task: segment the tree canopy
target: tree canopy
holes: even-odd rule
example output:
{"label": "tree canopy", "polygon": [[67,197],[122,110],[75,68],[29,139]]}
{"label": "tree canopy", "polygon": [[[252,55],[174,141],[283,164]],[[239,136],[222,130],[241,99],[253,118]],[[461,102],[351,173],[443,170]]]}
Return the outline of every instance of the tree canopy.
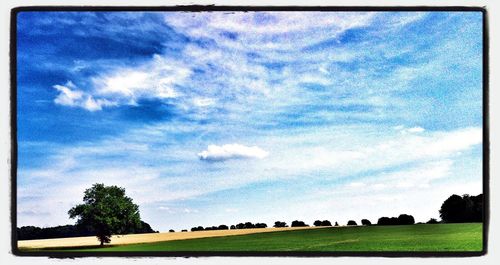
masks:
{"label": "tree canopy", "polygon": [[446,223],[476,222],[483,222],[483,195],[471,196],[466,194],[461,196],[454,194],[447,198],[443,203],[439,211],[441,219]]}
{"label": "tree canopy", "polygon": [[140,228],[141,224],[139,208],[136,204],[134,204],[131,198],[125,195],[125,189],[115,186],[106,186],[103,184],[95,184],[90,188],[84,191],[83,203],[71,208],[68,212],[70,218],[78,218],[77,225],[84,225],[92,228],[100,242],[101,246],[105,243],[109,243],[112,234],[125,234]]}

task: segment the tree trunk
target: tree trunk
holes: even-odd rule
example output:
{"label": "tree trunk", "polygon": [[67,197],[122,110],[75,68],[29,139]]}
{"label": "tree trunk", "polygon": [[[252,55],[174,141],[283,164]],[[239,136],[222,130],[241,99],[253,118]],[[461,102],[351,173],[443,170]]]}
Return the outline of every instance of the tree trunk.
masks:
{"label": "tree trunk", "polygon": [[103,247],[104,243],[104,241],[101,237],[100,239],[100,247]]}

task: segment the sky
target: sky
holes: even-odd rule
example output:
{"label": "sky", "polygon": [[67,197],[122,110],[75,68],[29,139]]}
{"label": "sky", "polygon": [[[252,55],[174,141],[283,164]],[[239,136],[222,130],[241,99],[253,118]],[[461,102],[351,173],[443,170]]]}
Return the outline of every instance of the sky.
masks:
{"label": "sky", "polygon": [[84,190],[96,183],[123,187],[140,209],[141,218],[159,231],[244,222],[264,222],[271,226],[276,221],[302,220],[311,225],[317,219],[343,223],[366,218],[374,222],[381,216],[413,215],[417,222],[439,217],[438,211],[443,201],[453,194],[479,194],[482,190],[482,14],[478,12],[20,12],[17,19],[17,134],[18,144],[17,201],[18,225],[52,226],[75,223],[66,212],[82,200]]}

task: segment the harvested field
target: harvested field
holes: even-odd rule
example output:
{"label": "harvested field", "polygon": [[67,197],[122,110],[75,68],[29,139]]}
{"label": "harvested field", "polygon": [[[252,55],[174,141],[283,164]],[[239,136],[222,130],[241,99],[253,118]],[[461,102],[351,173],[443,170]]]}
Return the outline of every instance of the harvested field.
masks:
{"label": "harvested field", "polygon": [[[154,233],[143,234],[117,235],[112,236],[111,241],[112,242],[106,245],[122,245],[142,243],[149,243],[166,241],[190,239],[226,236],[251,234],[281,231],[312,229],[325,228],[323,227],[289,227],[285,228],[265,228],[245,229],[223,230],[200,231],[192,232],[176,232]],[[80,247],[99,246],[99,242],[95,236],[91,236],[87,237],[81,237],[63,238],[51,239],[29,240],[22,240],[18,241],[18,246],[20,250],[27,249],[61,248],[72,247]]]}

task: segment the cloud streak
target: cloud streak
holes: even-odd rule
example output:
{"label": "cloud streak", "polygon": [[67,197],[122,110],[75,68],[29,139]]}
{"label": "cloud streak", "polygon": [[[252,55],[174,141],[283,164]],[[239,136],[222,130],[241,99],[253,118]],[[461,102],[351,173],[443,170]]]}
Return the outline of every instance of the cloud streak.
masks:
{"label": "cloud streak", "polygon": [[215,145],[208,145],[207,149],[197,154],[200,160],[215,162],[219,162],[234,159],[262,159],[268,156],[269,154],[268,152],[262,149],[257,146],[247,146],[239,144],[226,144],[221,146]]}

